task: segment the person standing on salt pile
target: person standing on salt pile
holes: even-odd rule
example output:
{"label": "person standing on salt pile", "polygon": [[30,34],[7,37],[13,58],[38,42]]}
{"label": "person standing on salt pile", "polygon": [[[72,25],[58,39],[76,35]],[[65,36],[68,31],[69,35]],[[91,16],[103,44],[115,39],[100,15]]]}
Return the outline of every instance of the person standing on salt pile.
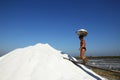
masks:
{"label": "person standing on salt pile", "polygon": [[86,48],[86,43],[84,37],[87,36],[88,33],[87,30],[83,29],[79,29],[81,30],[77,30],[77,32],[76,32],[79,37],[80,41],[80,57],[82,60],[82,64],[84,64],[85,65],[88,61],[87,57],[85,56]]}

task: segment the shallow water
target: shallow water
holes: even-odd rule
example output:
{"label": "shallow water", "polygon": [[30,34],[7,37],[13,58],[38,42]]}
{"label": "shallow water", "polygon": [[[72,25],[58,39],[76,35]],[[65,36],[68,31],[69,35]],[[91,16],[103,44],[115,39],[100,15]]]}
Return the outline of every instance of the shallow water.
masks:
{"label": "shallow water", "polygon": [[[89,59],[88,65],[89,63],[89,65],[98,67],[111,70],[115,70],[120,71],[120,58],[105,58],[101,59]],[[80,61],[81,61],[81,60],[80,59]]]}

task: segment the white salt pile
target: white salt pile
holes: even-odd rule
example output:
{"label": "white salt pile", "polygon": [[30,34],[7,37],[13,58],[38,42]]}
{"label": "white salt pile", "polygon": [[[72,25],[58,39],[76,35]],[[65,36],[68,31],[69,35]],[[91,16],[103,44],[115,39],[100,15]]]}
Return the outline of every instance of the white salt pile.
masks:
{"label": "white salt pile", "polygon": [[31,46],[23,48],[17,49],[7,54],[0,58],[0,80],[105,80],[105,79],[96,74],[84,66],[80,64],[79,65],[80,67],[77,66],[68,60],[64,59],[63,58],[63,54],[59,53],[61,52],[53,48],[47,44],[38,44],[34,46]]}

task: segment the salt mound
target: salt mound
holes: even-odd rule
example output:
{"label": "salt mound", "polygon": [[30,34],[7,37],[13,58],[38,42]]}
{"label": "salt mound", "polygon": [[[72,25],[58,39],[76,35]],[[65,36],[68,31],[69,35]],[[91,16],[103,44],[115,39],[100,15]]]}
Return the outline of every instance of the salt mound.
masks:
{"label": "salt mound", "polygon": [[[40,44],[40,43],[33,46],[26,47],[24,48],[20,48],[13,51],[0,58],[0,80],[98,80],[95,77],[90,75],[91,74],[86,73],[86,71],[81,68],[80,68],[71,62],[65,59],[63,59],[63,56],[60,51],[57,50],[51,47],[50,45],[46,44]],[[91,71],[91,73],[92,73],[98,77],[99,77],[99,80],[104,80],[103,78],[96,74]],[[81,66],[84,68],[84,67],[82,64]]]}

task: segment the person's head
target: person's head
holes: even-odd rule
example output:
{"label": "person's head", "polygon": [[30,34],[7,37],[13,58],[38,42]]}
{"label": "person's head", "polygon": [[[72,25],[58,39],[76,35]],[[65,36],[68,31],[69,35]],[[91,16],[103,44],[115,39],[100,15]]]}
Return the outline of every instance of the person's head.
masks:
{"label": "person's head", "polygon": [[83,34],[82,36],[81,34],[79,37],[80,40],[84,38]]}

